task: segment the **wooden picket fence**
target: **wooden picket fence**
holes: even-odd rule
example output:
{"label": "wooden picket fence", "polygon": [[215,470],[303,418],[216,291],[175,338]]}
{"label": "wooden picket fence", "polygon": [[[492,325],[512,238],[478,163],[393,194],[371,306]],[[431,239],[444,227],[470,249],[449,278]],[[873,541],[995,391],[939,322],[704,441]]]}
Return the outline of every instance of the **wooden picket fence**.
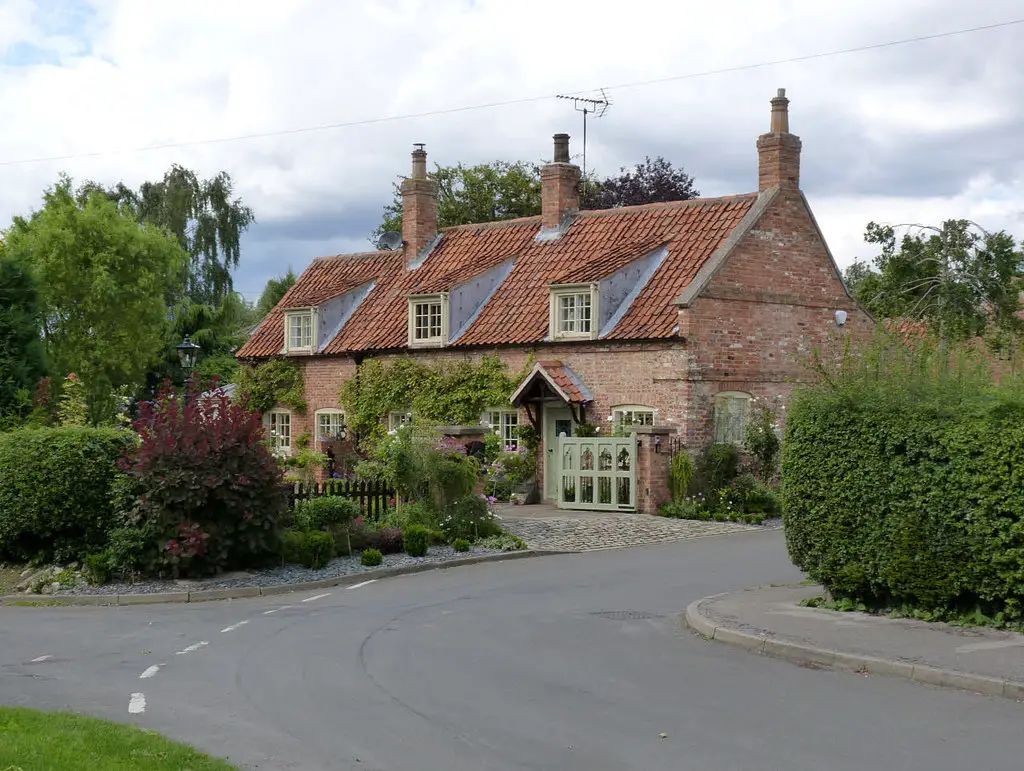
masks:
{"label": "wooden picket fence", "polygon": [[367,519],[376,519],[384,514],[395,495],[395,491],[378,481],[329,480],[309,485],[297,482],[287,484],[289,510],[293,512],[298,502],[326,496],[340,496],[358,501]]}

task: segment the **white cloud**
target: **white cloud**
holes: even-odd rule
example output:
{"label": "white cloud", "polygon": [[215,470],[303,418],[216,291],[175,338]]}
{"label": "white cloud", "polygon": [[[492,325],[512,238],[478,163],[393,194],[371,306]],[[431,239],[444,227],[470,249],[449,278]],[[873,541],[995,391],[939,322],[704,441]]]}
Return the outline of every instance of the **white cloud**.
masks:
{"label": "white cloud", "polygon": [[[62,169],[76,178],[133,184],[159,177],[173,161],[209,175],[226,168],[259,221],[248,236],[238,286],[251,291],[290,263],[300,269],[317,253],[362,248],[374,214],[390,199],[392,181],[407,170],[411,142],[426,142],[433,161],[445,162],[548,157],[551,133],[566,129],[578,138],[581,118],[565,103],[550,98],[504,107],[331,130],[134,153],[133,148],[377,118],[647,80],[796,56],[1010,19],[1020,14],[1017,0],[979,2],[829,2],[735,0],[717,5],[634,0],[626,6],[608,1],[392,0],[377,2],[214,0],[139,3],[135,0],[5,0],[0,5],[0,88],[8,118],[0,126],[0,162],[58,155],[106,154],[57,162],[0,166],[0,223],[29,210]],[[779,85],[790,91],[793,130],[804,138],[805,188],[840,263],[864,252],[860,239],[866,221],[973,217],[1024,236],[1024,164],[1012,137],[1024,135],[1019,98],[1023,26],[955,38],[608,92],[615,103],[608,115],[593,123],[587,162],[604,174],[658,153],[691,171],[705,194],[747,192],[756,186],[755,136],[767,127],[769,99]],[[72,6],[81,22],[77,38],[52,20],[55,6]],[[28,46],[57,63],[19,64],[14,53]],[[317,233],[302,230],[316,219]]]}

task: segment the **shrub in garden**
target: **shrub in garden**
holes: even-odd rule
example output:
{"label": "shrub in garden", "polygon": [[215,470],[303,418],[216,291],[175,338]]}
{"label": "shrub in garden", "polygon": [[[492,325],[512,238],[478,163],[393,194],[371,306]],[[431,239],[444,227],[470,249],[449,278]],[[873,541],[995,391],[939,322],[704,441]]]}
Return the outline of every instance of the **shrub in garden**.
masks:
{"label": "shrub in garden", "polygon": [[133,443],[131,433],[111,428],[68,427],[24,429],[0,434],[0,560],[26,561],[31,559],[68,561],[78,560],[103,548],[108,532],[115,524],[111,502],[113,485],[120,475],[117,466],[118,460]]}
{"label": "shrub in garden", "polygon": [[142,404],[135,427],[142,441],[120,464],[132,482],[136,498],[122,512],[125,524],[156,532],[157,570],[178,575],[212,574],[221,570],[260,566],[277,554],[280,522],[286,511],[287,501],[279,465],[263,443],[263,429],[259,416],[240,404],[233,404],[226,396],[202,397],[193,392],[185,403],[172,389],[163,390],[155,401]]}
{"label": "shrub in garden", "polygon": [[363,537],[363,542],[366,547],[378,550],[385,554],[399,553],[403,551],[403,530],[391,527],[386,527],[378,530],[366,530]]}
{"label": "shrub in garden", "polygon": [[739,465],[739,454],[737,449],[734,445],[725,443],[714,443],[707,446],[700,455],[696,467],[696,476],[698,488],[707,495],[711,492],[716,491],[729,485],[737,476]]}
{"label": "shrub in garden", "polygon": [[411,525],[403,531],[403,543],[405,552],[409,555],[415,557],[421,557],[426,555],[430,544],[430,533],[427,528],[420,525]]}
{"label": "shrub in garden", "polygon": [[496,550],[506,552],[522,550],[526,550],[526,543],[514,535],[505,533],[498,535],[493,535],[479,540],[476,544],[477,547],[484,549]]}
{"label": "shrub in garden", "polygon": [[457,552],[468,552],[471,547],[470,542],[464,538],[458,538],[453,541],[452,545],[453,549]]}
{"label": "shrub in garden", "polygon": [[453,502],[446,510],[441,522],[441,527],[449,539],[463,538],[474,540],[501,534],[502,530],[499,522],[490,509],[486,499],[476,495],[467,495]]}
{"label": "shrub in garden", "polygon": [[758,399],[754,399],[750,411],[750,415],[745,428],[744,446],[752,460],[757,478],[766,482],[773,480],[778,469],[778,463],[781,447],[781,442],[778,431],[778,405],[769,405]]}
{"label": "shrub in garden", "polygon": [[671,458],[669,470],[669,482],[672,501],[681,501],[691,493],[695,479],[695,468],[690,454],[685,449],[681,449]]}
{"label": "shrub in garden", "polygon": [[104,551],[98,553],[87,555],[84,560],[83,565],[83,574],[87,581],[92,585],[102,585],[108,583],[111,578],[111,561],[109,552]]}
{"label": "shrub in garden", "polygon": [[339,496],[323,496],[300,502],[295,511],[295,522],[298,527],[305,530],[327,530],[343,527],[347,525],[361,514],[360,504],[355,500]]}
{"label": "shrub in garden", "polygon": [[958,613],[968,611],[1009,620],[1021,619],[1024,602],[1024,524],[1020,499],[1024,483],[1024,378],[1014,373],[995,378],[991,363],[979,355],[922,342],[913,349],[892,341],[855,353],[825,372],[822,385],[797,392],[788,412],[782,467],[783,512],[788,550],[795,564],[827,587],[837,599],[848,598],[874,607],[907,605],[927,611]]}
{"label": "shrub in garden", "polygon": [[281,563],[286,564],[296,564],[313,569],[319,569],[325,567],[333,557],[335,552],[334,541],[330,534],[320,531],[287,530],[281,533],[280,547]]}
{"label": "shrub in garden", "polygon": [[378,566],[382,564],[383,558],[381,551],[371,548],[369,549],[365,549],[361,554],[360,561],[363,566]]}

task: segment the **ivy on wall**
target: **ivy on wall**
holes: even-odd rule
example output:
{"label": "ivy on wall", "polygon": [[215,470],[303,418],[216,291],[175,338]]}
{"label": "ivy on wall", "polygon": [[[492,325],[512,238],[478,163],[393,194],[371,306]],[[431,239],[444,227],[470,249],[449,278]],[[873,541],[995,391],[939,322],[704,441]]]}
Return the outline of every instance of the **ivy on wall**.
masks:
{"label": "ivy on wall", "polygon": [[301,367],[295,362],[282,359],[274,359],[257,365],[248,365],[240,368],[236,381],[240,393],[249,400],[250,407],[260,413],[264,413],[281,404],[300,414],[305,414],[307,405],[304,394],[305,386]]}
{"label": "ivy on wall", "polygon": [[[476,424],[485,410],[506,404],[525,373],[510,374],[502,361],[496,356],[485,356],[476,364],[466,360],[431,366],[409,357],[385,361],[371,359],[360,364],[357,376],[346,381],[341,388],[340,399],[345,408],[348,426],[365,442],[373,442],[386,432],[386,418],[389,412],[412,409],[417,418],[440,425]],[[532,358],[527,364],[526,373],[533,365]]]}

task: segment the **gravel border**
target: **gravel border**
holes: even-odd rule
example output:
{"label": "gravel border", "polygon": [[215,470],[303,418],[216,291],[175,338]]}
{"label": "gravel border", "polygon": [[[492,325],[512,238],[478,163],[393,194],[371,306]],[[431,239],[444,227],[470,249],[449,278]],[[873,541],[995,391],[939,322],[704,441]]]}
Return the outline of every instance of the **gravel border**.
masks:
{"label": "gravel border", "polygon": [[364,573],[380,569],[395,568],[443,563],[467,557],[496,555],[503,552],[490,549],[472,548],[467,552],[457,552],[449,545],[431,546],[425,557],[412,557],[404,553],[384,554],[381,566],[362,566],[359,554],[335,558],[322,569],[311,569],[298,565],[287,565],[259,571],[251,571],[248,576],[219,580],[215,577],[208,579],[190,580],[157,579],[131,583],[115,582],[97,586],[86,585],[69,589],[62,589],[47,595],[25,595],[26,599],[39,598],[57,599],[70,596],[102,596],[235,589],[276,586],[326,580]]}
{"label": "gravel border", "polygon": [[[121,594],[78,594],[46,595],[24,594],[0,597],[0,605],[53,606],[94,606],[187,603],[283,595],[289,593],[350,585],[362,581],[489,562],[506,561],[560,554],[565,552],[523,550],[504,552],[478,549],[476,553],[457,553],[455,557],[447,559],[438,554],[392,562],[392,566],[384,566],[369,568],[359,565],[359,569],[349,573],[338,573],[332,577],[266,586],[251,585],[214,588],[176,585],[170,582],[163,584],[164,591],[137,592]],[[306,571],[304,575],[314,574],[320,571]],[[409,555],[392,555],[401,558]]]}

